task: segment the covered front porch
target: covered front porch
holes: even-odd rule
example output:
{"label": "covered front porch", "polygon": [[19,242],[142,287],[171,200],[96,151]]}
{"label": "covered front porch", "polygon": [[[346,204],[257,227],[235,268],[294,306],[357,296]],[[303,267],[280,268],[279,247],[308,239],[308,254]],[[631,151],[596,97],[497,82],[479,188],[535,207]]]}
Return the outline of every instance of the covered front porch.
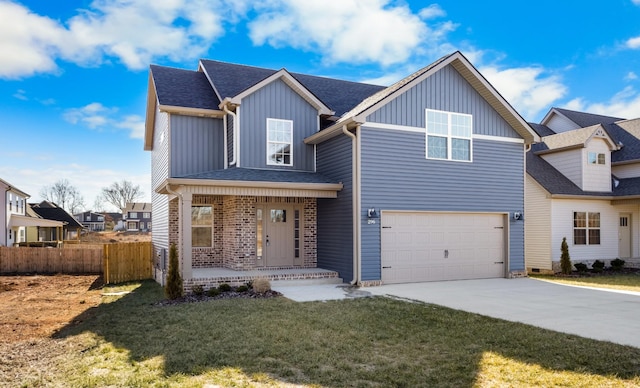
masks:
{"label": "covered front porch", "polygon": [[[243,173],[258,174],[252,178],[271,178],[267,181],[223,181],[207,179],[170,179],[158,192],[169,195],[168,210],[169,227],[168,234],[168,243],[177,245],[185,291],[189,291],[196,284],[206,289],[219,284],[241,285],[257,278],[266,278],[272,281],[316,279],[328,279],[341,283],[337,272],[317,268],[317,198],[335,198],[342,185],[338,183],[324,182],[313,173],[276,172],[251,171]],[[283,182],[284,178],[296,177],[293,182]]]}

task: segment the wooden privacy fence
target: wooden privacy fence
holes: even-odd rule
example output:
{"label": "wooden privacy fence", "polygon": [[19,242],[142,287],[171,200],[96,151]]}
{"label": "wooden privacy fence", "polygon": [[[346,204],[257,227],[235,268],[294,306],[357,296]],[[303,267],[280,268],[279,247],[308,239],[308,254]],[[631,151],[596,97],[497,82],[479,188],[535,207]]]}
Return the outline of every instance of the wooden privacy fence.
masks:
{"label": "wooden privacy fence", "polygon": [[140,280],[152,278],[153,247],[151,242],[139,242],[137,243],[130,243],[108,244],[104,244],[104,269],[103,271],[105,284],[118,283],[135,280]]}
{"label": "wooden privacy fence", "polygon": [[153,250],[151,242],[138,242],[84,246],[80,245],[66,246],[62,248],[30,247],[0,247],[0,273],[30,273],[103,274],[105,284],[152,278],[152,268]]}
{"label": "wooden privacy fence", "polygon": [[80,273],[93,274],[102,272],[103,251],[102,247],[82,247],[76,246],[69,248],[27,247],[0,247],[0,273],[60,273],[73,274]]}

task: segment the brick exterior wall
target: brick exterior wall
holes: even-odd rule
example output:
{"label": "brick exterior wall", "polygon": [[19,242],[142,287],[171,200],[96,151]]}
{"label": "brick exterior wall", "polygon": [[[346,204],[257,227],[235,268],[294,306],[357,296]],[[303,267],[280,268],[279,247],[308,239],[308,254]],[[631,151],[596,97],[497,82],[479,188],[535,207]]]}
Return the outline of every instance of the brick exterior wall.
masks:
{"label": "brick exterior wall", "polygon": [[[192,247],[192,268],[218,268],[222,267],[237,270],[252,270],[258,268],[256,264],[256,206],[262,204],[271,204],[280,203],[297,205],[301,211],[303,231],[302,232],[301,251],[303,255],[302,268],[317,268],[317,200],[313,198],[287,198],[244,196],[219,196],[193,195],[192,205],[209,204],[213,206],[214,221],[213,230],[213,248]],[[179,244],[179,203],[177,198],[169,202],[169,243]],[[296,266],[278,267],[279,268],[296,268]]]}

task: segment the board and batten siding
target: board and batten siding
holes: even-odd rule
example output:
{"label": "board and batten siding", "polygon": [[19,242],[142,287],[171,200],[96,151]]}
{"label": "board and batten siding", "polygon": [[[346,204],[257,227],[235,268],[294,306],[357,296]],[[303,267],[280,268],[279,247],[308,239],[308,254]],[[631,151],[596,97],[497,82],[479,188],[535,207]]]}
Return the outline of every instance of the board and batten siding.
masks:
{"label": "board and batten siding", "polygon": [[572,149],[565,151],[546,154],[541,155],[541,157],[564,175],[580,188],[583,188],[583,151],[582,147],[577,149]]}
{"label": "board and batten siding", "polygon": [[226,133],[227,135],[227,145],[226,143],[227,151],[227,165],[233,161],[234,155],[234,127],[235,125],[233,116],[229,114],[226,115],[227,121]]}
{"label": "board and batten siding", "polygon": [[612,166],[612,174],[621,179],[640,177],[640,163],[631,163],[633,164],[628,164]]}
{"label": "board and batten siding", "polygon": [[205,172],[224,168],[224,142],[223,123],[222,119],[175,115],[171,115],[171,149],[170,172],[171,177],[181,177],[186,175]]}
{"label": "board and batten siding", "polygon": [[[306,137],[310,136],[318,131],[318,111],[281,80],[276,80],[244,98],[240,107],[240,167],[314,171],[314,145],[307,145],[303,141]],[[267,118],[289,120],[293,121],[293,166],[288,166],[267,165]]]}
{"label": "board and batten siding", "polygon": [[[618,233],[620,213],[632,213],[632,256],[636,258],[639,254],[638,247],[638,230],[639,225],[638,218],[638,205],[628,205],[612,206],[608,200],[552,199],[552,228],[551,249],[553,261],[560,261],[560,249],[562,238],[566,236],[571,258],[575,261],[581,260],[614,259],[618,256],[619,238]],[[601,243],[597,245],[574,245],[573,240],[573,212],[599,212],[601,225],[600,230]]]}
{"label": "board and batten siding", "polygon": [[[473,139],[473,163],[431,160],[425,158],[425,133],[363,127],[361,132],[362,166],[361,172],[362,275],[362,280],[376,280],[381,278],[380,224],[367,224],[366,209],[375,207],[378,211],[393,210],[508,213],[524,210],[524,148],[522,143],[492,141]],[[524,221],[509,219],[509,271],[524,271]]]}
{"label": "board and batten siding", "polygon": [[155,115],[153,147],[151,155],[152,171],[152,225],[153,229],[152,236],[152,241],[156,255],[161,254],[162,249],[168,250],[169,233],[168,230],[168,199],[166,195],[159,194],[155,191],[162,182],[169,177],[169,114],[158,110]]}
{"label": "board and batten siding", "polygon": [[521,138],[517,133],[490,105],[453,67],[449,65],[427,78],[378,109],[367,117],[367,122],[372,122],[422,128],[426,128],[426,109],[430,109],[469,114],[473,115],[473,134],[513,138]]}
{"label": "board and batten siding", "polygon": [[552,257],[551,246],[551,200],[548,196],[548,192],[537,183],[534,179],[527,175],[526,177],[525,196],[525,210],[524,214],[525,224],[525,261],[527,270],[534,268],[542,270],[552,270],[551,257]]}
{"label": "board and batten siding", "polygon": [[[611,192],[611,152],[608,145],[604,139],[600,138],[593,138],[588,144],[588,145],[583,151],[583,190],[589,191]],[[588,152],[603,153],[605,157],[605,165],[588,163]]]}
{"label": "board and batten siding", "polygon": [[317,171],[322,174],[338,182],[343,182],[343,189],[337,193],[337,199],[328,199],[318,198],[317,203],[318,208],[317,215],[317,257],[318,267],[337,271],[344,282],[350,282],[353,277],[353,214],[352,206],[353,202],[352,165],[352,148],[351,139],[344,135],[340,135],[322,143],[317,146]]}

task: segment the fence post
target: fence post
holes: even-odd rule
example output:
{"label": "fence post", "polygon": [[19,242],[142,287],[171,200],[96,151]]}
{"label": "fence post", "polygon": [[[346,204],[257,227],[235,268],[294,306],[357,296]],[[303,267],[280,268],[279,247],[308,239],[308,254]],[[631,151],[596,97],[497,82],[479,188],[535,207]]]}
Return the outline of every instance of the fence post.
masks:
{"label": "fence post", "polygon": [[103,266],[104,284],[109,284],[110,282],[109,269],[109,248],[108,244],[104,244],[103,247]]}

